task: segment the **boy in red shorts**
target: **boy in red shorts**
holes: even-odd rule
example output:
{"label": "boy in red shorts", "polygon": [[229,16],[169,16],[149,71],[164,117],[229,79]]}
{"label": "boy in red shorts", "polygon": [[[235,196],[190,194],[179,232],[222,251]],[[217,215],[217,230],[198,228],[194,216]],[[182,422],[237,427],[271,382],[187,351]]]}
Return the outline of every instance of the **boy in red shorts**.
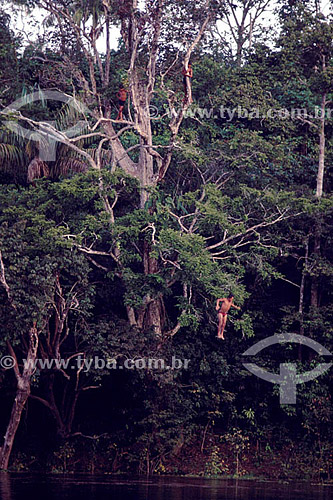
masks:
{"label": "boy in red shorts", "polygon": [[123,112],[125,104],[127,97],[127,90],[122,86],[121,85],[117,94],[119,109],[119,111],[116,120],[122,121],[123,119]]}
{"label": "boy in red shorts", "polygon": [[216,309],[218,312],[218,333],[217,337],[223,339],[224,341],[224,330],[227,320],[227,315],[231,307],[233,307],[239,310],[241,308],[233,304],[233,300],[234,296],[230,293],[228,297],[226,298],[222,298],[218,299],[216,305]]}

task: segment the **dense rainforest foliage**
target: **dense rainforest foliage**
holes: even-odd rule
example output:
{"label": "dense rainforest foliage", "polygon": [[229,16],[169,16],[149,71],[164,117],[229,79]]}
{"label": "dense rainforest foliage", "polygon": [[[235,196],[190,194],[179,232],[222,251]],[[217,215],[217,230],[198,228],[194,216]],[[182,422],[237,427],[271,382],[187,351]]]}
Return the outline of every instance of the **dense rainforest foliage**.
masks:
{"label": "dense rainforest foliage", "polygon": [[[273,335],[291,333],[315,340],[333,353],[333,233],[333,22],[317,0],[281,0],[277,3],[258,0],[88,0],[21,0],[2,3],[0,14],[0,401],[0,469],[29,470],[256,476],[331,479],[333,459],[331,419],[332,370],[297,387],[297,404],[280,404],[279,387],[252,375],[244,366],[243,353],[255,343]],[[297,363],[298,374],[312,369],[325,359],[305,345],[286,343],[267,348],[250,360],[273,373],[279,373],[280,363]],[[217,338],[216,300],[231,293],[239,310],[229,310],[224,341]],[[117,120],[120,86],[126,91],[123,121]],[[190,63],[194,77],[182,76]],[[22,11],[29,22],[21,28]]]}

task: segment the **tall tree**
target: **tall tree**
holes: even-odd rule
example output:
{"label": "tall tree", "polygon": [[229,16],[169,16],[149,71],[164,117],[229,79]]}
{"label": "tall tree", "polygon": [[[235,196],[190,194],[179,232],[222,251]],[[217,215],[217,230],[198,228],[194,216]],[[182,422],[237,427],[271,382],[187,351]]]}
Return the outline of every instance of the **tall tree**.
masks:
{"label": "tall tree", "polygon": [[[323,224],[323,212],[320,208],[320,202],[324,192],[325,165],[327,125],[331,123],[329,105],[332,101],[333,69],[332,51],[333,29],[332,22],[321,13],[317,3],[307,2],[304,6],[303,2],[285,2],[280,11],[282,22],[282,29],[280,41],[283,56],[291,74],[289,89],[293,86],[298,89],[300,98],[297,103],[300,107],[302,96],[306,96],[307,111],[297,117],[303,125],[303,131],[307,130],[308,138],[314,133],[317,138],[318,145],[316,162],[317,168],[315,196],[319,206],[319,210],[315,212],[308,235],[304,239],[305,266],[303,271],[306,275],[311,268],[311,281],[310,304],[314,312],[318,311],[320,299],[321,247]],[[303,274],[300,291],[300,302],[299,311],[302,316],[303,310],[305,278]]]}
{"label": "tall tree", "polygon": [[[79,253],[73,252],[63,236],[67,228],[51,219],[50,193],[42,188],[33,192],[5,189],[1,193],[0,234],[0,291],[2,299],[0,309],[3,320],[1,327],[1,352],[7,352],[11,356],[16,382],[16,394],[3,443],[0,449],[0,469],[7,469],[15,437],[24,407],[31,393],[32,376],[42,370],[36,359],[51,360],[51,366],[46,370],[49,401],[37,398],[48,406],[56,420],[59,434],[70,432],[77,399],[84,386],[80,382],[80,366],[74,371],[69,367],[71,377],[75,379],[73,386],[72,395],[64,383],[63,403],[59,411],[54,396],[54,377],[59,374],[69,380],[61,365],[61,359],[65,360],[75,354],[79,344],[72,338],[82,333],[78,324],[89,314],[92,288],[87,282],[89,263]],[[56,359],[60,364],[54,366]]]}
{"label": "tall tree", "polygon": [[272,0],[261,0],[257,1],[253,0],[226,0],[225,4],[226,8],[226,12],[221,21],[228,26],[225,34],[231,35],[231,46],[235,49],[230,51],[235,53],[234,58],[238,67],[241,66],[244,56],[244,52],[251,49],[253,42],[262,38],[262,34],[268,27],[264,28],[265,23],[260,24],[263,15],[268,13],[269,9],[273,4]]}
{"label": "tall tree", "polygon": [[[90,165],[97,170],[101,168],[100,153],[107,143],[112,152],[113,163],[120,166],[124,171],[138,179],[141,187],[141,208],[147,203],[149,190],[163,181],[171,161],[180,127],[186,111],[191,103],[191,90],[188,77],[186,98],[175,108],[175,102],[171,97],[175,92],[166,89],[167,99],[171,118],[168,124],[168,138],[166,144],[160,145],[153,144],[152,126],[149,108],[154,94],[158,67],[160,72],[166,74],[169,69],[160,64],[161,53],[166,39],[171,37],[171,43],[175,46],[180,43],[184,47],[183,66],[187,67],[192,54],[202,38],[208,26],[214,19],[216,5],[213,0],[204,0],[196,5],[195,10],[186,3],[167,0],[148,0],[142,9],[137,0],[124,0],[119,3],[109,1],[88,3],[84,2],[65,3],[43,0],[37,4],[47,10],[56,22],[61,37],[71,29],[86,65],[87,72],[81,63],[67,53],[60,53],[59,71],[67,73],[80,91],[85,103],[91,107],[95,121],[88,135],[100,138],[95,157],[83,152]],[[111,118],[111,108],[103,95],[110,81],[110,63],[111,55],[110,40],[112,24],[120,22],[122,39],[127,53],[128,75],[128,86],[134,116],[121,124],[125,126],[116,132],[118,122]],[[160,299],[147,296],[145,300],[148,322],[160,335],[162,330],[161,314],[162,306]],[[158,263],[152,256],[151,245],[146,244],[143,260],[145,275],[154,274],[158,269]],[[121,141],[121,136],[131,129],[135,134],[135,142],[131,147],[126,149]],[[105,33],[105,60],[100,56],[96,43],[104,29]],[[62,139],[70,148],[78,150],[76,144],[79,138],[71,141],[62,134]],[[130,157],[130,151],[138,151],[137,162]],[[181,21],[174,26],[174,20],[179,14]],[[129,317],[131,323],[135,322],[132,310]],[[160,154],[158,150],[160,146],[167,152]],[[44,63],[49,64],[50,60],[45,56]],[[50,133],[49,128],[44,130],[45,135]],[[54,135],[59,137],[59,132],[53,130]],[[106,207],[112,219],[110,207]],[[186,18],[187,25],[182,21]]]}

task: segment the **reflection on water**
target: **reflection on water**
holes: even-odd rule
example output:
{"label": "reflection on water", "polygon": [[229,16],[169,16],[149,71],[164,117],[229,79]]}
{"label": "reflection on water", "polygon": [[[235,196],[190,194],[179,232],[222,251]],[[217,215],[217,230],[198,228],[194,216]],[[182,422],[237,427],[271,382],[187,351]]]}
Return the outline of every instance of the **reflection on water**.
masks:
{"label": "reflection on water", "polygon": [[299,483],[282,484],[275,482],[239,481],[231,480],[212,480],[181,478],[175,478],[129,479],[111,478],[103,476],[75,475],[68,476],[48,475],[38,476],[19,474],[0,473],[0,488],[1,500],[25,500],[30,497],[36,500],[152,500],[327,500],[332,499],[333,486],[324,486]]}

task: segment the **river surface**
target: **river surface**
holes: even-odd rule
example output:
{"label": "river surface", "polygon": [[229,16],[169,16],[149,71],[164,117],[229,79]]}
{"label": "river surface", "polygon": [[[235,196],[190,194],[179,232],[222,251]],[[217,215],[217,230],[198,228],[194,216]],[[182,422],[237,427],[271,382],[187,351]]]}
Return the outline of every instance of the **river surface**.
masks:
{"label": "river surface", "polygon": [[120,500],[329,500],[333,499],[333,486],[317,485],[309,483],[295,483],[263,482],[248,480],[213,480],[197,478],[126,478],[122,479],[118,477],[79,475],[37,475],[0,473],[0,496],[1,500]]}

